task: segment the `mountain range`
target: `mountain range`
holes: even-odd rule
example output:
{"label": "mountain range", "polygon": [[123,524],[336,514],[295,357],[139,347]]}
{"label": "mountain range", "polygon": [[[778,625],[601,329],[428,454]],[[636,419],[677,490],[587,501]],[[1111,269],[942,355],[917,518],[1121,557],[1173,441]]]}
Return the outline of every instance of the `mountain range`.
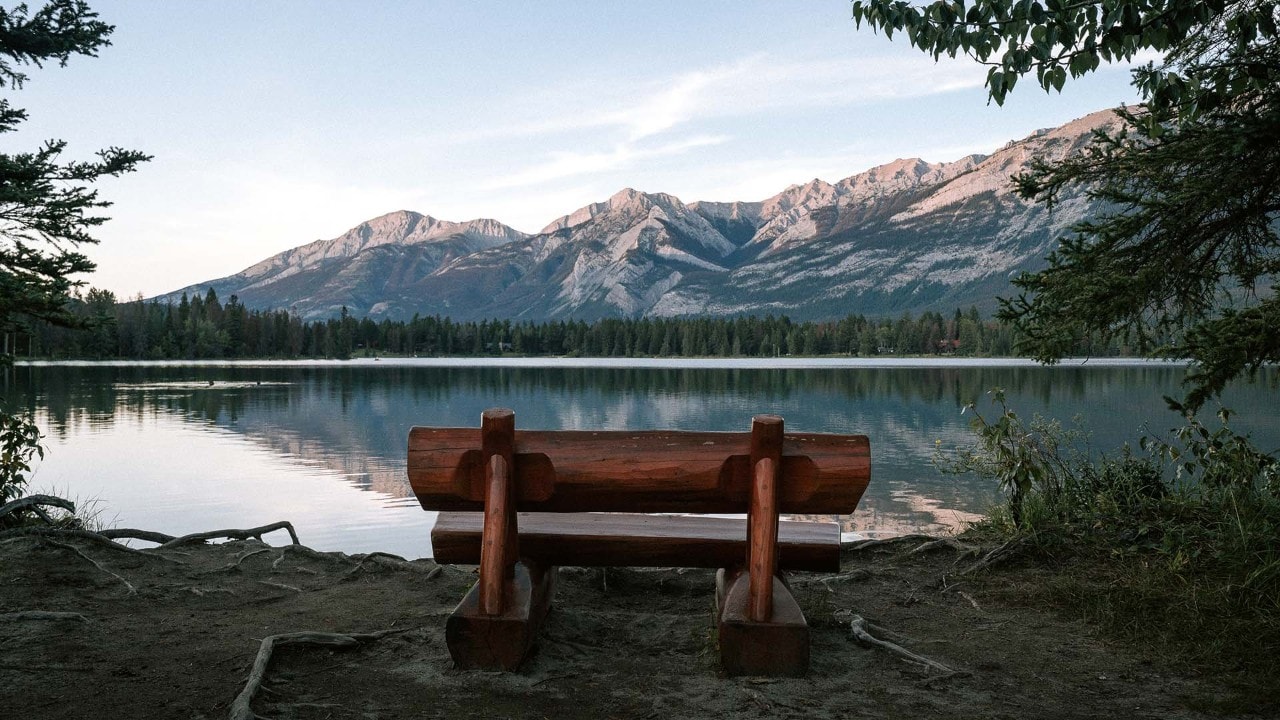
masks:
{"label": "mountain range", "polygon": [[193,285],[160,297],[165,301],[213,288],[224,301],[232,295],[251,308],[287,308],[306,319],[331,317],[345,307],[356,317],[407,319],[415,314],[447,316],[459,321],[498,318],[533,321],[614,317],[771,314],[818,320],[855,313],[878,315],[969,307],[992,309],[996,296],[1011,293],[1010,278],[1023,270],[1036,270],[1067,228],[1097,210],[1083,192],[1064,195],[1052,211],[1015,196],[1009,177],[1028,168],[1033,157],[1060,158],[1087,145],[1093,130],[1114,121],[1112,111],[1102,111],[1010,143],[988,156],[974,155],[941,164],[903,158],[830,184],[817,178],[756,202],[685,202],[672,195],[627,189],[556,219],[531,236],[489,218],[455,223],[401,210],[362,223],[337,238],[312,242],[266,259],[234,275]]}

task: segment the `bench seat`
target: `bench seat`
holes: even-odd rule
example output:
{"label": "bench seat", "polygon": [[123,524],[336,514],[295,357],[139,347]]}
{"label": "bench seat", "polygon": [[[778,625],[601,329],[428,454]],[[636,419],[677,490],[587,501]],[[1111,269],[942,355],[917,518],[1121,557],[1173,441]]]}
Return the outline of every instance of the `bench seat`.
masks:
{"label": "bench seat", "polygon": [[[747,553],[746,519],[704,516],[647,515],[618,513],[518,513],[520,554],[545,565],[683,567],[720,568],[740,564]],[[840,566],[839,525],[834,523],[780,521],[778,527],[778,569],[837,573]],[[479,564],[483,531],[483,513],[440,512],[432,536],[435,561],[448,564]]]}

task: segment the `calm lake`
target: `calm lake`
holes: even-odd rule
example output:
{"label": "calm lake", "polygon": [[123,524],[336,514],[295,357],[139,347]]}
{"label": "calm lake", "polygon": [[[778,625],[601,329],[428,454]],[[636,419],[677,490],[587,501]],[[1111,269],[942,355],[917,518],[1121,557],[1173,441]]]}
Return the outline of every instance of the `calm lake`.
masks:
{"label": "calm lake", "polygon": [[[405,479],[406,437],[412,425],[475,426],[486,407],[513,407],[518,429],[686,429],[747,431],[753,413],[779,413],[793,431],[867,434],[872,442],[873,471],[870,489],[846,528],[865,534],[955,530],[1000,499],[995,488],[977,478],[941,475],[931,463],[936,448],[969,443],[967,403],[989,412],[988,389],[1004,387],[1011,407],[1028,417],[1037,412],[1067,421],[1081,415],[1097,449],[1111,449],[1148,431],[1162,434],[1178,423],[1160,397],[1178,394],[1185,369],[1177,365],[1093,360],[1046,368],[1022,361],[712,360],[651,361],[410,359],[335,362],[22,364],[5,375],[0,395],[11,405],[33,409],[49,449],[29,488],[95,503],[103,522],[176,534],[291,520],[305,543],[320,550],[387,551],[413,558],[430,555],[428,532],[435,516],[418,508]],[[1234,427],[1251,431],[1265,450],[1280,448],[1280,396],[1273,367],[1255,385],[1232,389],[1225,401],[1237,414]]]}

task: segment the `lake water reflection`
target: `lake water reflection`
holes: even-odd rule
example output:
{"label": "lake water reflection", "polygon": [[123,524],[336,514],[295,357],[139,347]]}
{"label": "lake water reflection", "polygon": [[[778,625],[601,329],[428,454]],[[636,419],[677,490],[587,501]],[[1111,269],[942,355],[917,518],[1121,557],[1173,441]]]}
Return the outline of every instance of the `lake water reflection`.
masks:
{"label": "lake water reflection", "polygon": [[[861,533],[954,530],[999,499],[995,489],[975,479],[942,476],[930,465],[936,442],[948,447],[970,441],[962,407],[976,400],[985,409],[987,389],[1005,387],[1010,404],[1024,415],[1083,416],[1099,449],[1137,439],[1147,421],[1156,432],[1175,425],[1160,396],[1178,393],[1184,370],[1174,365],[1088,362],[1046,368],[1022,362],[709,361],[562,361],[370,360],[343,362],[200,364],[27,364],[9,372],[1,395],[12,405],[32,408],[47,435],[48,454],[35,475],[32,487],[97,501],[106,521],[179,534],[218,527],[245,527],[289,518],[309,546],[353,552],[380,550],[416,557],[430,554],[427,536],[435,515],[419,510],[404,478],[405,440],[412,425],[477,426],[482,410],[498,405],[516,409],[518,429],[688,429],[744,431],[754,413],[778,413],[794,431],[868,434],[872,443],[873,477],[860,509],[846,524]],[[1280,413],[1273,369],[1256,386],[1228,394],[1227,403],[1267,450],[1280,446]]]}

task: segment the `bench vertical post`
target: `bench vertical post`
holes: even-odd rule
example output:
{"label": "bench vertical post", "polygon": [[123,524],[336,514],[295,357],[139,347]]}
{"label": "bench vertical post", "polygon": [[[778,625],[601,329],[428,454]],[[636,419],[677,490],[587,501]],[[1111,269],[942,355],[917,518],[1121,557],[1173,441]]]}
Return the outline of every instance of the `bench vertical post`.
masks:
{"label": "bench vertical post", "polygon": [[775,415],[760,415],[753,418],[750,453],[752,481],[748,515],[746,567],[721,569],[717,575],[718,630],[722,666],[729,675],[804,676],[808,670],[810,654],[809,628],[801,610],[777,571],[778,487],[787,483],[780,470],[784,432],[782,418]]}
{"label": "bench vertical post", "polygon": [[518,556],[516,520],[512,471],[514,463],[514,412],[503,409],[492,409],[482,414],[481,443],[486,468],[484,527],[480,567],[479,598],[481,610],[488,615],[500,615],[504,608],[504,591],[514,574],[514,567]]}
{"label": "bench vertical post", "polygon": [[750,579],[748,616],[755,622],[766,622],[772,617],[773,580],[777,567],[777,540],[778,526],[777,487],[783,435],[783,419],[775,415],[759,415],[753,418],[751,437],[751,459],[753,471],[753,481],[748,516],[748,548],[747,565]]}
{"label": "bench vertical post", "polygon": [[480,439],[484,476],[484,514],[479,579],[446,621],[446,639],[451,656],[457,665],[464,668],[515,670],[522,664],[532,648],[538,630],[549,609],[554,589],[556,568],[522,560],[519,555],[516,501],[518,497],[514,413],[506,409],[492,409],[483,412]]}

